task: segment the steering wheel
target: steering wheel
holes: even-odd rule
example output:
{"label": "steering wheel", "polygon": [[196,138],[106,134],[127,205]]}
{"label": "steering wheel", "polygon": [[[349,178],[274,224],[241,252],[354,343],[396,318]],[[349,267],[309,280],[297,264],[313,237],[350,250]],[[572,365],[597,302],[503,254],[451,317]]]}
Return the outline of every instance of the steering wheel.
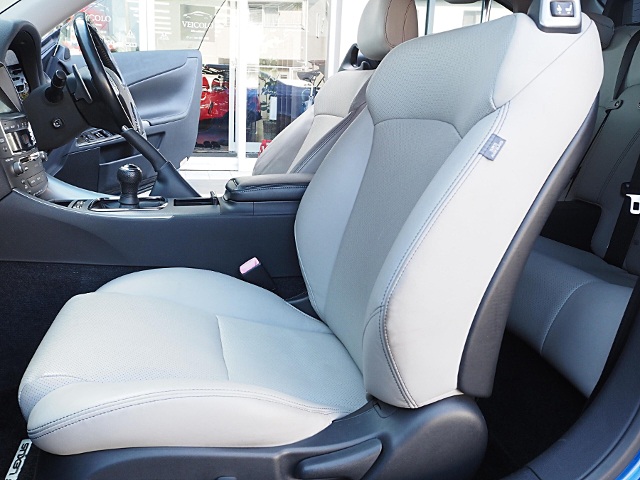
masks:
{"label": "steering wheel", "polygon": [[106,43],[95,26],[83,11],[74,16],[73,25],[78,44],[91,76],[91,81],[100,98],[106,107],[118,127],[125,127],[133,129],[144,137],[145,133],[144,126],[130,91]]}

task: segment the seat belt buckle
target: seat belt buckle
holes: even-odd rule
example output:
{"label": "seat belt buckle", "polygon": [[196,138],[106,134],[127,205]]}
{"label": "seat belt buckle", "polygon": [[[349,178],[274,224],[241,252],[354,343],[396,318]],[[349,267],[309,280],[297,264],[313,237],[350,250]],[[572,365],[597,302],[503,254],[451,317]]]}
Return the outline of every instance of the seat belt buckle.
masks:
{"label": "seat belt buckle", "polygon": [[270,291],[276,291],[276,285],[268,272],[258,259],[257,257],[254,257],[247,261],[240,266],[239,270],[243,280]]}
{"label": "seat belt buckle", "polygon": [[640,215],[640,194],[626,194],[626,196],[630,198],[630,213],[633,215]]}
{"label": "seat belt buckle", "polygon": [[621,185],[621,194],[624,198],[624,196],[629,197],[630,201],[630,205],[629,210],[630,214],[635,215],[640,215],[640,192],[635,189],[632,189],[630,183],[626,182]]}

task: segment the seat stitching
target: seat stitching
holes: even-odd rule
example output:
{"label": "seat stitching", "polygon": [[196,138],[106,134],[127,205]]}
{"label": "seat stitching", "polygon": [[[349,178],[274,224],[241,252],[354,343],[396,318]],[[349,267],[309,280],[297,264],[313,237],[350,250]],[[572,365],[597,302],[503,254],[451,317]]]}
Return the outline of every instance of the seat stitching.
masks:
{"label": "seat stitching", "polygon": [[[301,314],[317,323],[319,323],[324,326],[326,326],[326,325],[323,321],[316,318],[300,310],[291,304],[285,301],[286,305],[287,305],[296,311],[296,312]],[[330,332],[311,332],[314,333],[320,333],[333,334],[333,333],[329,331]],[[302,266],[301,262],[300,263]]]}
{"label": "seat stitching", "polygon": [[[53,429],[42,434],[34,433],[38,430],[42,430],[43,427],[39,427],[28,430],[29,436],[33,439],[38,439],[55,432],[71,426],[103,415],[130,408],[155,403],[167,401],[196,398],[223,398],[234,397],[233,393],[239,392],[228,391],[232,395],[186,395],[162,399],[155,399],[111,409],[88,417],[79,419]],[[303,405],[292,402],[291,403],[282,401],[274,397],[270,398],[262,398],[250,396],[237,395],[237,397],[263,401],[289,407],[310,413],[328,416],[335,413],[340,414],[348,414],[349,412],[336,409],[320,408],[316,409],[309,408]],[[62,420],[58,419],[52,423]]]}
{"label": "seat stitching", "polygon": [[[567,46],[563,51],[559,53],[557,57],[547,65],[516,93],[511,97],[509,101],[513,100],[517,97],[539,78],[541,76],[545,73],[562,57],[573,47],[574,47],[579,40],[592,28],[596,28],[594,23],[592,21],[585,31],[579,34],[572,43]],[[497,76],[494,80],[494,90],[491,95],[491,102],[495,107],[493,95],[495,92],[495,81],[497,81]],[[515,23],[514,25],[514,34],[515,32]]]}
{"label": "seat stitching", "polygon": [[306,329],[302,329],[297,327],[291,326],[286,326],[275,324],[266,324],[258,320],[244,319],[221,315],[221,317],[246,322],[253,323],[269,327],[286,329],[297,332],[303,332],[311,334],[322,334],[335,336],[325,323],[299,310],[294,306],[288,303],[287,303],[290,307],[294,309],[298,313],[300,313],[310,318],[314,323],[319,324],[324,327],[328,331],[315,331]]}
{"label": "seat stitching", "polygon": [[390,0],[388,5],[384,23],[384,33],[385,41],[390,48],[390,50],[394,48],[394,46],[391,42],[388,37],[388,24],[389,14],[393,0]]}
{"label": "seat stitching", "polygon": [[[146,294],[130,293],[122,291],[103,291],[97,290],[97,291],[82,295],[92,295],[97,293],[103,295],[125,295],[131,297],[140,297],[148,299],[164,301],[178,306],[192,309],[210,316],[215,316],[219,315],[198,306],[194,306],[183,302],[180,302],[161,297]],[[277,297],[278,300],[288,306],[295,309],[299,313],[316,322],[326,325],[321,321],[301,311],[281,298]],[[274,325],[260,320],[238,317],[240,316],[229,316],[227,317],[265,325]]]}
{"label": "seat stitching", "polygon": [[[319,314],[320,310],[315,299],[313,291],[309,285],[308,276],[305,269],[299,249],[297,239],[297,230],[298,229],[294,228],[294,237],[296,248],[297,255],[299,260],[299,262],[305,283],[307,286],[307,290],[309,294],[310,301],[315,311]],[[295,308],[294,306],[285,302],[293,308]],[[304,314],[312,319],[314,317],[308,316],[310,315]]]}
{"label": "seat stitching", "polygon": [[[388,283],[383,296],[380,314],[381,321],[384,325],[384,341],[382,342],[383,350],[393,365],[393,369],[389,364],[390,369],[398,376],[399,380],[406,392],[405,400],[410,404],[417,405],[406,387],[389,346],[388,332],[386,322],[388,311],[389,301],[393,294],[408,265],[435,223],[466,179],[478,163],[477,161],[470,171],[469,166],[474,159],[479,159],[479,151],[493,133],[498,131],[504,123],[509,109],[509,102],[507,102],[497,115],[487,133],[460,171],[431,211],[407,248]],[[466,177],[458,184],[459,180],[466,172]],[[427,230],[423,231],[428,224],[431,224]],[[432,216],[438,211],[436,218]],[[412,251],[410,258],[406,256]]]}
{"label": "seat stitching", "polygon": [[414,120],[423,121],[428,121],[440,123],[444,124],[449,125],[454,129],[460,140],[462,140],[463,137],[458,130],[456,126],[452,123],[443,120],[432,118],[426,118],[404,117],[396,117],[392,118],[388,118],[381,120],[376,123],[374,121],[374,126],[378,126],[386,122],[404,120],[409,120],[416,121]]}
{"label": "seat stitching", "polygon": [[[378,327],[379,339],[382,346],[382,349],[385,354],[385,358],[386,362],[398,389],[408,406],[416,405],[415,404],[401,378],[396,364],[388,351],[391,350],[385,346],[385,341],[388,346],[388,337],[385,331],[383,334],[383,317],[379,313],[378,318]],[[397,375],[393,373],[395,368]]]}
{"label": "seat stitching", "polygon": [[600,283],[606,283],[597,279],[595,280],[587,280],[580,284],[574,287],[566,296],[564,300],[558,308],[554,316],[548,322],[544,331],[541,344],[539,353],[542,354],[548,335],[555,321],[562,310],[568,301],[573,295],[576,291],[585,286],[589,284]]}
{"label": "seat stitching", "polygon": [[287,189],[306,189],[308,185],[286,185],[257,187],[251,186],[242,188],[244,189],[234,191],[233,193],[239,194],[248,193],[252,193],[256,191],[270,190]]}
{"label": "seat stitching", "polygon": [[[253,392],[244,390],[217,388],[210,389],[204,388],[199,389],[196,388],[192,389],[165,390],[135,395],[120,399],[85,408],[30,429],[28,431],[34,431],[41,430],[50,425],[91,410],[119,403],[125,401],[129,401],[154,395],[184,392],[209,392],[236,393],[240,397],[259,400],[264,399],[285,405],[291,405],[297,408],[311,412],[317,411],[325,411],[328,413],[351,413],[340,409],[331,407],[312,407],[295,401],[283,399],[275,395],[265,394],[261,393],[257,395]],[[179,398],[192,398],[186,395],[162,399],[156,399],[155,401],[169,400]],[[134,404],[129,406],[141,405],[152,401]],[[192,397],[199,399],[202,395]],[[113,411],[120,409],[120,408],[110,410]],[[245,397],[241,394],[247,394]],[[217,395],[209,395],[214,397]]]}
{"label": "seat stitching", "polygon": [[82,382],[93,382],[93,380],[86,379],[86,378],[63,374],[42,374],[29,381],[25,382],[21,388],[18,393],[18,401],[21,402],[22,394],[25,388],[42,379],[51,378],[68,378],[76,380],[80,380]]}
{"label": "seat stitching", "polygon": [[406,42],[406,34],[407,20],[409,12],[410,6],[414,3],[413,0],[409,2],[408,3],[405,12],[402,30],[402,42]]}
{"label": "seat stitching", "polygon": [[224,352],[224,344],[222,336],[222,332],[220,324],[221,324],[220,318],[218,315],[214,315],[217,321],[219,340],[220,338],[221,351],[222,357],[226,372],[227,372],[227,380],[231,381],[230,376],[229,369],[226,360]]}

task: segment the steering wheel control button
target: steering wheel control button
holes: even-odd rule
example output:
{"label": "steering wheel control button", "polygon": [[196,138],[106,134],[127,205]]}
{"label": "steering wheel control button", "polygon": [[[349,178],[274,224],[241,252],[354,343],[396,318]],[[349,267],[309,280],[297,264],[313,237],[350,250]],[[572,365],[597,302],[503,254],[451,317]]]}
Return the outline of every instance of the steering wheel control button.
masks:
{"label": "steering wheel control button", "polygon": [[67,77],[66,73],[61,70],[56,70],[55,74],[51,80],[50,86],[46,89],[45,94],[45,98],[51,103],[55,104],[59,103],[63,100],[64,96],[64,89],[67,83]]}
{"label": "steering wheel control button", "polygon": [[574,5],[572,1],[550,1],[551,15],[554,17],[575,17],[575,12]]}

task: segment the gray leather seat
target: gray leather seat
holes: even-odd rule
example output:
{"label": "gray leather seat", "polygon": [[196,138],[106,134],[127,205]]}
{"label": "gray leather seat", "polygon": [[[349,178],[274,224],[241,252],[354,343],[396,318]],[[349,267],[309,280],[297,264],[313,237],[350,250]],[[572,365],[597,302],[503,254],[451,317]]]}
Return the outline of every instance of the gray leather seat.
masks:
{"label": "gray leather seat", "polygon": [[[586,396],[590,395],[601,374],[640,268],[640,247],[632,245],[622,270],[603,261],[623,200],[620,191],[621,184],[630,180],[640,152],[638,137],[638,98],[640,94],[640,54],[636,50],[620,97],[623,101],[620,108],[612,110],[584,159],[578,174],[564,200],[577,200],[601,207],[600,218],[591,242],[591,253],[545,238],[539,239],[525,268],[515,295],[508,325],[509,329],[527,342],[566,377]],[[613,92],[620,63],[626,46],[638,27],[625,26],[613,29],[613,21],[600,15],[588,14],[597,21],[602,42],[605,71],[601,88],[597,126],[605,119],[605,109],[613,104]]]}
{"label": "gray leather seat", "polygon": [[[276,137],[258,159],[254,167],[253,174],[315,173],[322,162],[337,140],[365,107],[365,95],[366,87],[374,70],[352,69],[338,72],[330,77],[317,95],[314,104],[280,133]],[[380,61],[395,47],[403,42],[418,37],[417,11],[414,0],[370,0],[363,12],[358,33],[358,47],[361,53],[370,60]]]}
{"label": "gray leather seat", "polygon": [[[393,50],[375,72],[366,91],[367,106],[337,142],[308,187],[297,214],[295,232],[300,264],[314,309],[323,321],[310,318],[273,294],[218,273],[185,269],[153,270],[121,277],[93,293],[72,298],[60,312],[30,363],[20,387],[19,399],[33,442],[44,451],[62,455],[129,447],[259,447],[288,444],[314,435],[366,403],[365,393],[406,412],[472,391],[461,379],[468,378],[462,368],[470,348],[476,348],[477,312],[511,243],[573,138],[583,130],[601,81],[602,63],[596,26],[585,16],[577,34],[543,33],[529,16],[517,14],[488,23],[409,41]],[[479,345],[501,341],[492,315],[492,340],[483,335]],[[559,83],[573,85],[571,89],[555,89]],[[385,191],[402,192],[389,199]]]}

